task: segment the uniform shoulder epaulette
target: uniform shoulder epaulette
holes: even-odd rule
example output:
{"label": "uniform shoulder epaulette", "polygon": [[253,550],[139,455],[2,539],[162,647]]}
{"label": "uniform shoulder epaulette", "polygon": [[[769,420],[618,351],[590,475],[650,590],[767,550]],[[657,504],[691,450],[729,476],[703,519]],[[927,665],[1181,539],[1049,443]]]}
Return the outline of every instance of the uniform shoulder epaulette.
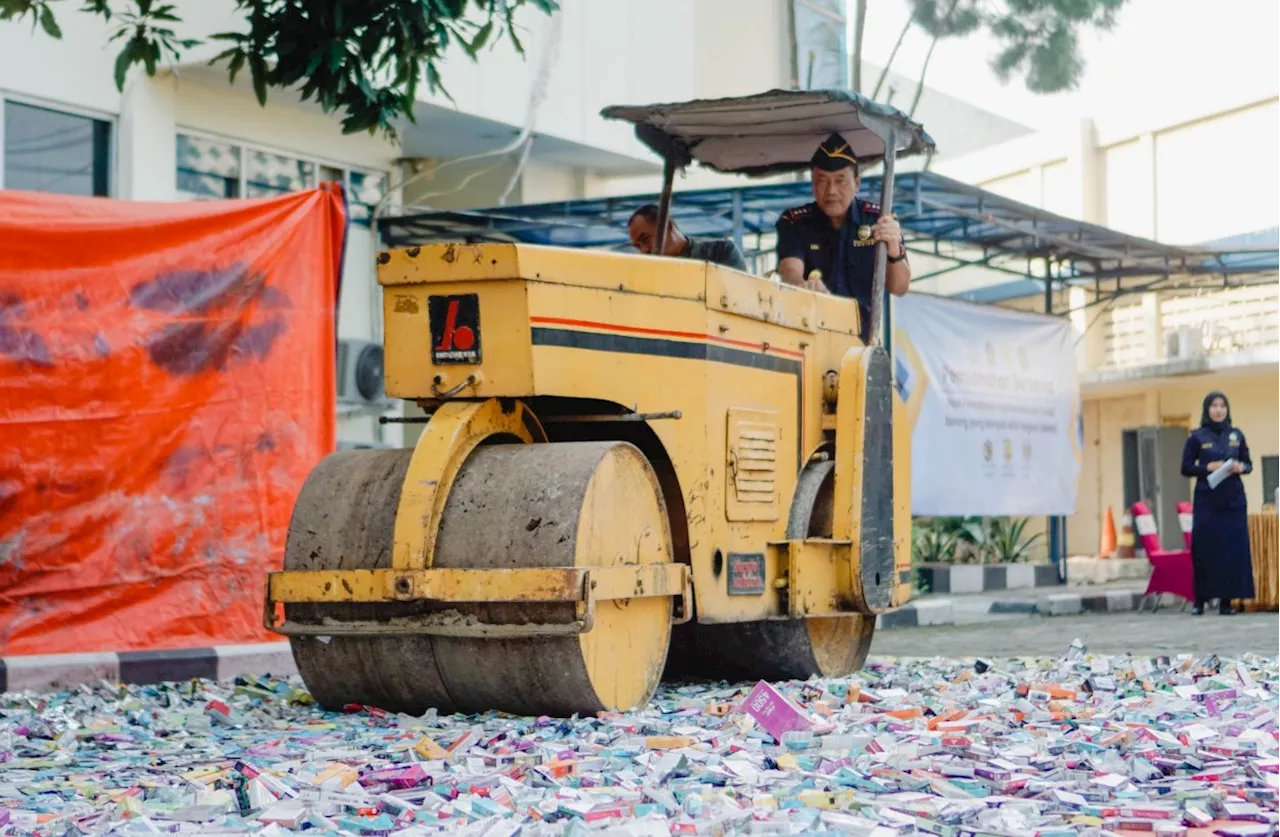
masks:
{"label": "uniform shoulder epaulette", "polygon": [[802,206],[792,208],[785,211],[781,214],[780,219],[788,222],[798,220],[809,217],[814,212],[814,207],[810,203]]}
{"label": "uniform shoulder epaulette", "polygon": [[881,212],[881,208],[879,204],[871,201],[859,200],[859,207],[860,211],[879,213]]}

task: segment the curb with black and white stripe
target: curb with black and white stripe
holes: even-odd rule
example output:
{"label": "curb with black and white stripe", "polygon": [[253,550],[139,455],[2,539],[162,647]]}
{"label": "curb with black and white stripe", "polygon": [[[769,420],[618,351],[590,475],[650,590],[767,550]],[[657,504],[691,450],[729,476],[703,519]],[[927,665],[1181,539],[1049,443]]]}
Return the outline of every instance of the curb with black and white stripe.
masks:
{"label": "curb with black and white stripe", "polygon": [[[1020,614],[1050,616],[1076,615],[1086,613],[1133,611],[1140,609],[1143,597],[1142,592],[1135,590],[1115,590],[1097,593],[1066,593],[1052,594],[1035,599],[1013,599],[997,600],[989,603],[985,612],[993,614]],[[955,625],[957,620],[957,600],[946,598],[926,598],[905,605],[892,612],[877,617],[877,628],[885,629]],[[967,609],[972,613],[972,602],[963,602]]]}
{"label": "curb with black and white stripe", "polygon": [[288,642],[220,646],[188,649],[0,657],[0,691],[44,691],[64,689],[105,680],[112,683],[145,684],[201,678],[223,680],[245,674],[286,676],[297,672]]}
{"label": "curb with black and white stripe", "polygon": [[1060,586],[1062,582],[1059,576],[1057,567],[1051,564],[948,565],[930,564],[915,568],[918,586],[934,595],[976,594],[986,592]]}

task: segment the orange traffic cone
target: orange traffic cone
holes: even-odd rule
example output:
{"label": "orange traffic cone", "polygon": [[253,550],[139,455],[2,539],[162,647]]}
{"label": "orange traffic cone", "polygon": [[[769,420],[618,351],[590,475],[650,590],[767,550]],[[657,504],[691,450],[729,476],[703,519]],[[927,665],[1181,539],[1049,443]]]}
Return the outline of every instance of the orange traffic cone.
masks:
{"label": "orange traffic cone", "polygon": [[1118,547],[1117,558],[1130,559],[1135,558],[1135,541],[1131,513],[1126,511],[1122,519],[1122,525],[1118,541]]}
{"label": "orange traffic cone", "polygon": [[1115,552],[1117,547],[1117,541],[1116,530],[1113,515],[1109,505],[1106,509],[1103,525],[1099,555],[1100,558],[1107,559],[1111,558]]}

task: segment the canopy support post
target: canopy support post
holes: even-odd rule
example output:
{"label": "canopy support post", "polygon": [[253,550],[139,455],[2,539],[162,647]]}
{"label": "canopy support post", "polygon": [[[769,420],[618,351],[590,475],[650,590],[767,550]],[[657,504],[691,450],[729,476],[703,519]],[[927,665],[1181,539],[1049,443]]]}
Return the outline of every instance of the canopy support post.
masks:
{"label": "canopy support post", "polygon": [[[876,245],[876,253],[873,277],[873,292],[871,298],[871,320],[869,334],[869,343],[883,345],[886,349],[890,349],[885,322],[888,311],[888,303],[886,286],[887,266],[887,243],[881,242]],[[885,142],[880,202],[881,216],[891,215],[892,211],[896,149],[896,135],[893,129],[889,128],[883,138]]]}
{"label": "canopy support post", "polygon": [[[1056,567],[1059,583],[1066,584],[1068,580],[1068,566],[1066,546],[1066,518],[1059,516],[1049,516],[1046,521],[1049,557],[1052,565]],[[1044,261],[1045,267],[1044,294],[1044,314],[1052,316],[1054,312],[1053,292],[1054,272],[1054,259],[1050,256],[1046,256]],[[1075,432],[1073,427],[1069,432]]]}
{"label": "canopy support post", "polygon": [[655,228],[655,238],[653,250],[653,255],[663,256],[667,238],[666,234],[670,210],[674,177],[676,169],[676,162],[670,154],[664,158],[663,185],[658,210]]}
{"label": "canopy support post", "polygon": [[733,230],[732,235],[735,245],[741,250],[743,246],[744,220],[744,203],[741,189],[734,189],[732,195],[732,218]]}

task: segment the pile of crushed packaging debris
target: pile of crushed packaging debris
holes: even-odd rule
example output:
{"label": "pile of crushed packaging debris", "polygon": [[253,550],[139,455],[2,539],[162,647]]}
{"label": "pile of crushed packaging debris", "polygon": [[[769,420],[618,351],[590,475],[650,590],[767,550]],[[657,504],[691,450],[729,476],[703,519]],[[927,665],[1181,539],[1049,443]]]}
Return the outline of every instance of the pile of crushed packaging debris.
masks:
{"label": "pile of crushed packaging debris", "polygon": [[52,694],[7,694],[0,701],[0,835],[215,834],[485,835],[851,834],[866,837],[1056,837],[1106,835],[1265,837],[1276,834],[1280,763],[1277,757],[1277,658],[1092,656],[1077,641],[1062,659],[877,661],[851,678],[773,684],[666,686],[642,710],[563,720],[497,714],[410,717],[354,704],[337,713],[319,709],[297,679],[241,677],[232,683],[191,682],[148,686],[107,684]]}

